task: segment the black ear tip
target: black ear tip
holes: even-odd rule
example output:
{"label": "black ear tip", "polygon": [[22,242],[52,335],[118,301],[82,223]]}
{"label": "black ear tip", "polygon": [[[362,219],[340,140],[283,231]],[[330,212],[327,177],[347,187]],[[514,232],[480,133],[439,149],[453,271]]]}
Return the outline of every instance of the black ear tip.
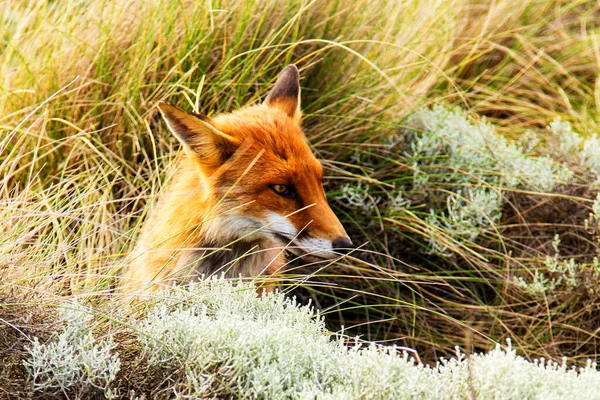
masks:
{"label": "black ear tip", "polygon": [[[273,88],[267,97],[267,104],[269,104],[280,99],[295,99],[296,102],[300,94],[299,80],[299,73],[298,69],[294,64],[290,64],[281,71]],[[291,115],[294,111],[297,105],[294,105],[292,109],[285,111]]]}
{"label": "black ear tip", "polygon": [[280,73],[277,80],[279,82],[284,82],[288,85],[299,85],[299,70],[295,64],[290,64],[284,68]]}
{"label": "black ear tip", "polygon": [[284,68],[279,75],[278,80],[279,81],[283,81],[287,82],[288,85],[292,84],[299,85],[299,71],[295,64],[290,64]]}
{"label": "black ear tip", "polygon": [[290,64],[284,68],[281,73],[281,75],[285,74],[289,74],[291,75],[299,78],[299,72],[298,67],[294,64]]}

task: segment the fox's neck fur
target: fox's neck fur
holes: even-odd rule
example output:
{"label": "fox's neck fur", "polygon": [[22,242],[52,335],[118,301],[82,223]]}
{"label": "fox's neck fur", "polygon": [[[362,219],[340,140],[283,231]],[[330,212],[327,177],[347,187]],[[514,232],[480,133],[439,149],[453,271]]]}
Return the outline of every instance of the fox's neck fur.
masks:
{"label": "fox's neck fur", "polygon": [[[282,267],[284,259],[280,249],[265,235],[260,234],[261,224],[249,217],[236,214],[235,210],[227,210],[227,202],[221,203],[210,191],[207,180],[191,160],[183,158],[165,194],[151,211],[149,218],[145,223],[146,228],[130,258],[130,262],[144,268],[129,268],[126,286],[136,287],[151,282],[149,289],[153,290],[162,286],[187,281],[200,276],[225,275],[226,277],[255,276],[274,273]],[[258,234],[247,235],[247,232],[257,230]]]}

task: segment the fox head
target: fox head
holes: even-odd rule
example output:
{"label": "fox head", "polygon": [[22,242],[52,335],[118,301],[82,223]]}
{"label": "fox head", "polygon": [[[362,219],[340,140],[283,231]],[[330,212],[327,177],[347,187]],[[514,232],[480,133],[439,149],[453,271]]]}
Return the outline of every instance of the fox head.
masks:
{"label": "fox head", "polygon": [[311,151],[301,125],[299,72],[295,65],[289,65],[282,71],[270,93],[262,104],[247,106],[228,114],[220,114],[213,118],[185,111],[162,102],[157,105],[170,129],[182,144],[188,159],[198,174],[197,185],[218,212],[204,224],[204,234],[216,241],[220,238],[257,240],[261,238],[286,248],[298,255],[306,254],[328,259],[353,247],[349,238],[340,222],[329,206],[322,186],[323,168]]}

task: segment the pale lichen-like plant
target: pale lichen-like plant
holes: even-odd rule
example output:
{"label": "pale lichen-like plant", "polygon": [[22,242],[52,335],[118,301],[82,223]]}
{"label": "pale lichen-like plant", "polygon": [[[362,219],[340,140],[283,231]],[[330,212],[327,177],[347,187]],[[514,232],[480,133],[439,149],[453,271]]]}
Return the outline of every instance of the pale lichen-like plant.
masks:
{"label": "pale lichen-like plant", "polygon": [[78,303],[74,302],[60,307],[60,316],[64,326],[62,332],[54,334],[47,343],[41,343],[36,337],[26,349],[30,356],[23,362],[30,373],[35,391],[46,393],[74,393],[76,398],[100,391],[110,398],[111,394],[109,386],[114,380],[120,368],[120,361],[117,355],[112,353],[116,345],[110,337],[99,341],[94,340],[89,324],[93,316],[90,310]]}
{"label": "pale lichen-like plant", "polygon": [[[596,388],[600,386],[600,375],[591,361],[586,368],[569,369],[564,361],[560,364],[543,360],[532,363],[517,355],[510,345],[504,349],[499,346],[489,353],[467,356],[457,351],[457,356],[431,367],[419,364],[407,353],[393,346],[386,347],[334,335],[326,331],[323,321],[310,307],[301,306],[281,293],[257,296],[253,284],[211,279],[170,290],[155,298],[147,316],[134,322],[140,342],[151,363],[173,377],[172,371],[179,369],[184,375],[174,390],[180,398],[228,397],[248,399],[430,399],[467,398],[521,399],[599,398]],[[349,341],[357,343],[348,347],[343,343]]]}

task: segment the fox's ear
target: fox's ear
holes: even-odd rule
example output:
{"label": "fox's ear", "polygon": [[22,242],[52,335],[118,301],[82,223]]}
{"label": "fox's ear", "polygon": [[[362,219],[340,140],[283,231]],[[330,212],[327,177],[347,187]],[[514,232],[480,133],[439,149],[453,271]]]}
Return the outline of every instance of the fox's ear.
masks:
{"label": "fox's ear", "polygon": [[268,95],[264,103],[271,107],[275,107],[286,113],[291,118],[299,122],[301,114],[300,111],[300,94],[299,73],[298,69],[294,64],[290,64],[281,72],[273,88]]}
{"label": "fox's ear", "polygon": [[235,138],[220,131],[213,126],[210,118],[199,114],[187,112],[173,105],[163,102],[159,102],[157,106],[171,131],[182,144],[185,151],[188,156],[194,159],[203,167],[210,169],[218,168],[234,153],[239,146],[239,141]]}

